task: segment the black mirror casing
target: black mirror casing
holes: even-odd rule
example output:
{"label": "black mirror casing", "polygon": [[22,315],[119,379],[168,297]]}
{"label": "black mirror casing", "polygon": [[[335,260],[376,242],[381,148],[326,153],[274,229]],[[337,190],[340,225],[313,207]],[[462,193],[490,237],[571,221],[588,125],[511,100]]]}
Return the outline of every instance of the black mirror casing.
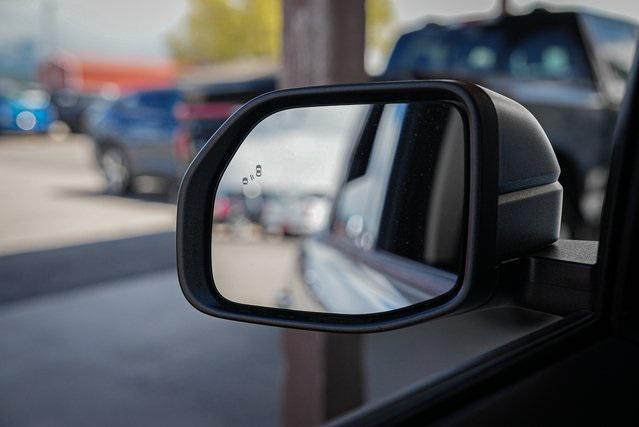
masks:
{"label": "black mirror casing", "polygon": [[[448,81],[403,81],[394,82],[315,87],[274,91],[256,98],[246,104],[221,126],[195,158],[184,177],[179,192],[177,226],[177,256],[179,281],[185,297],[197,309],[204,313],[222,318],[276,326],[339,332],[375,332],[413,324],[448,313],[465,311],[485,303],[493,295],[497,280],[497,265],[500,258],[516,256],[512,248],[542,247],[557,239],[560,208],[556,208],[557,194],[561,205],[561,187],[556,188],[559,169],[545,134],[532,115],[513,101],[473,84]],[[464,265],[455,288],[448,293],[422,303],[382,313],[364,314],[333,314],[243,305],[227,300],[217,291],[211,269],[211,237],[213,222],[211,213],[217,188],[227,165],[244,139],[261,120],[278,111],[312,106],[416,102],[443,101],[453,103],[462,114],[467,134],[466,161],[467,179],[465,203],[466,218],[463,245]],[[540,192],[530,191],[529,187],[543,186],[551,182],[553,191],[543,193],[541,203],[549,210],[548,219],[539,221],[538,232],[517,234],[521,210],[516,209],[521,198],[503,197],[499,194],[530,194],[537,201]],[[504,172],[503,157],[500,164],[500,152],[513,162],[522,156],[537,159],[535,168],[542,171],[517,168]],[[522,131],[525,140],[533,140],[532,151],[530,145],[510,144],[510,152],[500,147],[500,140],[515,138]],[[503,209],[508,225],[508,229],[498,232],[498,212]],[[535,201],[524,196],[525,208],[535,214]],[[509,248],[504,253],[498,249],[498,234],[500,239],[513,240],[499,246]],[[521,222],[530,220],[524,215]],[[522,238],[527,244],[518,244]]]}

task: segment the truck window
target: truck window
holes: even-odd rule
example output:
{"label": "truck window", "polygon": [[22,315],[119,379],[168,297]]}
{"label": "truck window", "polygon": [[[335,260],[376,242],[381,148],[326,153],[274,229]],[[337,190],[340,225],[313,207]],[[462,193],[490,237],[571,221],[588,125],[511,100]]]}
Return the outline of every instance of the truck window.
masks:
{"label": "truck window", "polygon": [[386,73],[401,77],[422,77],[431,74],[450,72],[465,74],[479,74],[499,72],[500,65],[499,60],[506,43],[505,33],[501,28],[492,26],[477,26],[454,29],[435,27],[407,34],[400,38],[390,59]]}
{"label": "truck window", "polygon": [[581,44],[576,36],[569,31],[562,29],[544,29],[532,33],[513,45],[508,58],[508,74],[515,78],[545,80],[588,80],[590,76],[587,60]]}
{"label": "truck window", "polygon": [[600,59],[606,63],[615,72],[615,76],[621,79],[626,80],[629,74],[636,47],[638,35],[638,28],[634,25],[624,22],[594,15],[583,15],[581,17],[584,27],[592,41],[594,48],[598,54]]}

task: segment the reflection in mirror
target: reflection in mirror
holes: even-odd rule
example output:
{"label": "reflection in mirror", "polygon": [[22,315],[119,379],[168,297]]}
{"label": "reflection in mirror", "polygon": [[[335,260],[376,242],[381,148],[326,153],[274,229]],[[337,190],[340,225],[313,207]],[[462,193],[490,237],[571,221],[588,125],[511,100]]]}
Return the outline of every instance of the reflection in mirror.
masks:
{"label": "reflection in mirror", "polygon": [[213,210],[212,271],[216,287],[222,296],[236,303],[307,311],[352,314],[384,312],[427,301],[453,290],[461,270],[465,231],[466,133],[462,114],[449,102],[421,102],[417,103],[309,107],[281,111],[266,118],[254,128],[242,143],[226,169],[216,192]]}

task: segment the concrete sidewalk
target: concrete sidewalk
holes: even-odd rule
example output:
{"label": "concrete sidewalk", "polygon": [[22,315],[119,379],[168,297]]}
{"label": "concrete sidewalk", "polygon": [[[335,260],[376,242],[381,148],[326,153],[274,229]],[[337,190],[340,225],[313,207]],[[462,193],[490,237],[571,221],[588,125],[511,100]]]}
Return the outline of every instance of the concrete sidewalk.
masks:
{"label": "concrete sidewalk", "polygon": [[104,182],[96,166],[90,139],[82,135],[73,135],[64,141],[53,141],[48,136],[20,135],[0,138],[0,198],[3,202],[3,207],[0,211],[0,255],[41,250],[147,234],[174,231],[176,205],[162,202],[160,197],[150,194],[132,195],[128,197],[116,197],[103,194]]}

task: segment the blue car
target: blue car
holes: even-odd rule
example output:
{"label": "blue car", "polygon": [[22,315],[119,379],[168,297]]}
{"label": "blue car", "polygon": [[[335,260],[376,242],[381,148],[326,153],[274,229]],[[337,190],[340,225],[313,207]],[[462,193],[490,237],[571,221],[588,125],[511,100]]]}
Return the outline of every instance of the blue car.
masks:
{"label": "blue car", "polygon": [[172,88],[145,91],[134,93],[121,98],[109,104],[104,104],[89,112],[87,128],[94,142],[96,159],[105,179],[107,193],[121,195],[133,190],[134,181],[139,177],[152,177],[160,181],[169,192],[176,187],[176,162],[174,152],[174,134],[178,124],[173,110],[180,97],[178,90]]}
{"label": "blue car", "polygon": [[39,89],[28,89],[21,91],[7,91],[0,94],[0,132],[5,133],[43,133],[48,131],[50,126],[56,119],[56,113],[54,108],[51,104],[49,95],[46,92]]}

